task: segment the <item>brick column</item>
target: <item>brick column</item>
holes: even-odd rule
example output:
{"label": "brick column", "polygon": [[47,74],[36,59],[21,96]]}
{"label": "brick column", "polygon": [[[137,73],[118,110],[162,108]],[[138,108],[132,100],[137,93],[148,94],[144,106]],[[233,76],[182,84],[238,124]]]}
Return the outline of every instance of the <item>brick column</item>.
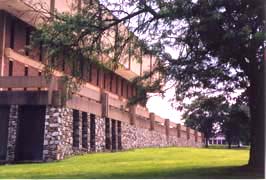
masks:
{"label": "brick column", "polygon": [[177,124],[176,126],[177,130],[177,137],[180,138],[181,136],[181,124]]}
{"label": "brick column", "polygon": [[130,125],[135,125],[136,121],[136,106],[134,105],[135,106],[130,106],[130,111],[129,109],[130,117]]}
{"label": "brick column", "polygon": [[165,125],[165,131],[167,139],[168,141],[169,135],[169,126],[170,122],[169,119],[165,119],[164,127]]}
{"label": "brick column", "polygon": [[187,139],[188,141],[190,138],[190,128],[188,127],[186,127]]}
{"label": "brick column", "polygon": [[155,114],[154,113],[150,113],[149,115],[150,125],[150,129],[151,131],[154,130]]}
{"label": "brick column", "polygon": [[102,112],[102,117],[105,118],[103,117],[108,117],[109,107],[108,98],[108,94],[102,90],[101,93],[101,98]]}

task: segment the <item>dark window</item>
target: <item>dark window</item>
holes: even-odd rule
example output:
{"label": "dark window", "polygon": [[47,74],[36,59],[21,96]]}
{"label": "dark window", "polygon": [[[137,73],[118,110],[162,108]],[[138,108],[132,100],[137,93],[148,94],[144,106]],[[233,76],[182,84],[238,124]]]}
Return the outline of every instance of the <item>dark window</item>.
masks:
{"label": "dark window", "polygon": [[116,144],[116,121],[114,120],[112,120],[112,150],[115,151],[117,149]]}
{"label": "dark window", "polygon": [[121,96],[125,95],[124,94],[123,92],[124,90],[124,81],[125,80],[121,79]]}
{"label": "dark window", "polygon": [[90,116],[90,149],[91,151],[95,151],[95,134],[96,136],[95,131],[96,126],[95,123],[95,116],[96,115],[92,114]]}
{"label": "dark window", "polygon": [[99,78],[100,74],[100,70],[98,68],[97,70],[96,81],[96,85],[99,86],[100,76]]}
{"label": "dark window", "polygon": [[79,134],[79,127],[80,129],[79,125],[80,123],[79,120],[80,122],[79,115],[79,111],[77,110],[73,110],[73,147],[79,147],[79,137],[80,139]]}
{"label": "dark window", "polygon": [[111,148],[111,144],[110,129],[110,119],[109,118],[105,118],[105,139],[106,149],[110,150]]}
{"label": "dark window", "polygon": [[118,149],[121,150],[122,148],[122,138],[121,135],[122,137],[122,133],[121,130],[122,132],[121,122],[119,121],[117,121],[117,128],[118,142]]}
{"label": "dark window", "polygon": [[[24,76],[28,76],[28,67],[25,67],[24,72]],[[24,90],[27,90],[27,88],[24,88]]]}
{"label": "dark window", "polygon": [[28,67],[26,66],[24,70],[24,76],[28,76]]}
{"label": "dark window", "polygon": [[9,61],[9,71],[8,75],[11,76],[13,75],[13,61]]}
{"label": "dark window", "polygon": [[93,81],[92,80],[92,63],[90,63],[89,68],[89,82]]}
{"label": "dark window", "polygon": [[[28,27],[26,29],[26,46],[29,46],[30,44],[30,39],[31,29],[32,28]],[[27,56],[29,56],[29,51],[28,47],[26,47],[25,54]]]}
{"label": "dark window", "polygon": [[214,144],[217,144],[217,140],[214,140]]}
{"label": "dark window", "polygon": [[103,72],[103,88],[106,89],[106,73]]}
{"label": "dark window", "polygon": [[126,98],[129,98],[129,86],[127,82],[126,89]]}
{"label": "dark window", "polygon": [[119,78],[120,77],[116,76],[116,91],[115,89],[116,94],[118,94],[119,86]]}
{"label": "dark window", "polygon": [[14,49],[15,39],[15,27],[16,21],[14,20],[12,20],[10,30],[10,48],[13,49]]}
{"label": "dark window", "polygon": [[82,112],[82,147],[84,148],[88,148],[88,114],[86,112]]}
{"label": "dark window", "polygon": [[43,57],[43,48],[42,41],[39,46],[39,61],[41,61],[42,63]]}
{"label": "dark window", "polygon": [[112,92],[112,88],[113,80],[113,73],[110,73],[110,87],[109,88],[110,92]]}

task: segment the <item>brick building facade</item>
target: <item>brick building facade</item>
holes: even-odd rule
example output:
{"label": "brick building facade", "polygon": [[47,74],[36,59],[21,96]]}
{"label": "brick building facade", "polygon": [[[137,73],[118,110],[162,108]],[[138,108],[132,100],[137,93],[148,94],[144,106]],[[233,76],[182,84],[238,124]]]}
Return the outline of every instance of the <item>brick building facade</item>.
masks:
{"label": "brick building facade", "polygon": [[[130,80],[146,71],[150,71],[156,61],[156,57],[148,56],[141,64],[130,59],[122,65],[126,68],[121,68],[115,71],[103,71],[92,64],[84,77],[86,82],[79,91],[74,94],[67,102],[63,102],[61,97],[63,89],[60,85],[62,73],[69,73],[63,67],[54,72],[54,78],[48,82],[43,76],[43,69],[45,62],[42,47],[29,51],[24,48],[30,43],[30,33],[34,30],[36,25],[32,22],[31,14],[27,13],[27,7],[22,0],[0,0],[0,112],[0,162],[33,161],[46,161],[59,160],[71,155],[90,152],[113,151],[145,147],[186,146],[202,147],[203,134],[178,124],[173,123],[147,111],[147,108],[138,105],[127,107],[128,98],[135,96],[136,90]],[[56,9],[66,9],[67,1],[60,1],[44,0],[47,4],[54,3]]]}

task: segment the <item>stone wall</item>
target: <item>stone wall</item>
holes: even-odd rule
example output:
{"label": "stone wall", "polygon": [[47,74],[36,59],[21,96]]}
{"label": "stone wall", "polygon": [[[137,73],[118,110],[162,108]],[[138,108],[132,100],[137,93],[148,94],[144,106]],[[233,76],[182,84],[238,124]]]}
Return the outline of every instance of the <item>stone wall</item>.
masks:
{"label": "stone wall", "polygon": [[[104,118],[87,113],[62,107],[57,107],[47,106],[45,114],[43,148],[43,161],[47,161],[60,160],[72,155],[91,152],[114,151],[132,149],[136,148],[155,147],[182,146],[187,146],[200,147],[203,145],[202,138],[198,137],[196,142],[195,132],[192,130],[188,137],[188,131],[184,129],[180,131],[180,138],[176,127],[172,127],[168,130],[165,125],[159,124],[154,124],[153,128],[149,128],[149,123],[144,124],[138,123],[135,125],[131,125],[128,123],[112,119]],[[13,104],[10,108],[8,134],[7,161],[11,162],[15,160],[15,154],[19,116],[18,112],[19,106]],[[106,122],[109,121],[109,131],[106,131]],[[109,142],[109,146],[105,145]]]}
{"label": "stone wall", "polygon": [[202,147],[202,143],[200,139],[196,143],[195,141],[195,136],[191,136],[188,140],[186,134],[182,133],[181,132],[181,137],[178,138],[176,134],[176,136],[169,135],[168,138],[165,133],[163,133],[160,131],[152,130],[152,131],[147,129],[141,128],[127,124],[128,123],[122,123],[122,145],[123,149],[130,149],[146,147],[157,147],[178,146],[185,146],[198,147]]}
{"label": "stone wall", "polygon": [[71,109],[65,108],[56,108],[48,106],[47,107],[46,109],[45,124],[44,142],[43,147],[43,160],[48,161],[54,160],[58,160],[62,159],[66,156],[71,155],[73,152],[72,146],[73,142],[72,133],[73,135],[73,112]]}
{"label": "stone wall", "polygon": [[105,119],[98,116],[96,116],[95,121],[96,128],[95,131],[96,132],[95,135],[95,140],[96,152],[101,152],[105,150]]}
{"label": "stone wall", "polygon": [[16,143],[17,135],[18,117],[18,106],[16,105],[11,105],[10,108],[9,117],[8,134],[7,152],[7,161],[10,162],[14,161],[15,157],[15,153]]}

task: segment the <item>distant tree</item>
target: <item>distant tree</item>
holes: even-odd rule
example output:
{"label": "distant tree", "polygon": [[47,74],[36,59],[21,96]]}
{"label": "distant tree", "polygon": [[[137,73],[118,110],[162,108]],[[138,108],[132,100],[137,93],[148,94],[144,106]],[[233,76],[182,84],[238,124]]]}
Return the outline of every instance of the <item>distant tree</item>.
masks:
{"label": "distant tree", "polygon": [[227,102],[225,98],[221,96],[217,97],[200,97],[192,102],[191,104],[186,107],[186,111],[183,116],[183,119],[185,119],[185,125],[192,128],[200,131],[204,133],[205,141],[205,146],[208,147],[208,142],[209,138],[213,136],[217,130],[215,129],[214,125],[219,123],[220,122],[225,118],[227,114],[228,106]]}
{"label": "distant tree", "polygon": [[249,140],[249,127],[250,129],[249,118],[247,112],[244,111],[239,105],[235,104],[230,107],[230,112],[228,116],[228,118],[227,116],[221,124],[222,130],[222,131],[224,134],[228,143],[228,148],[231,148],[232,143],[234,142],[238,144],[238,148],[240,145],[240,141],[243,141],[248,142]]}

